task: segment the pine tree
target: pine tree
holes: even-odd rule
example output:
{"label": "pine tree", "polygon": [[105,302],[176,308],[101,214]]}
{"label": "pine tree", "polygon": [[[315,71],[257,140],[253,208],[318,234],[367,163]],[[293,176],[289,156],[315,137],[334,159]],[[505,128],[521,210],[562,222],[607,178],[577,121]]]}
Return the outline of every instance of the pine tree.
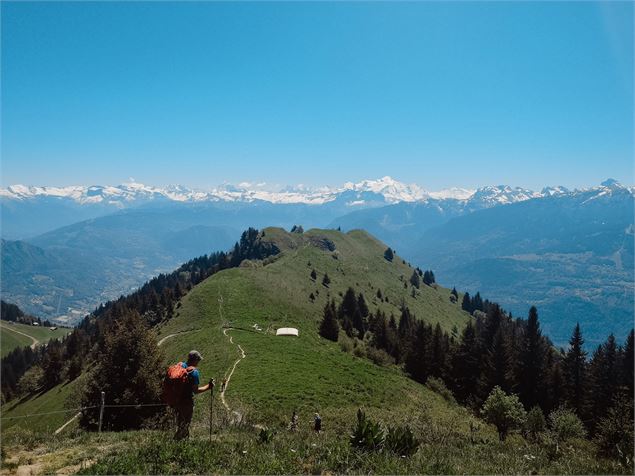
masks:
{"label": "pine tree", "polygon": [[43,384],[45,389],[49,389],[61,382],[63,378],[64,361],[63,356],[63,351],[61,343],[56,338],[48,342],[46,353],[42,365],[44,372],[44,377]]}
{"label": "pine tree", "polygon": [[480,373],[479,359],[478,356],[480,352],[479,344],[475,328],[470,320],[462,333],[461,341],[452,361],[452,371],[453,385],[456,397],[463,402],[467,402],[469,397],[476,396]]}
{"label": "pine tree", "polygon": [[472,310],[471,300],[470,296],[468,292],[465,292],[462,302],[462,309],[468,313],[472,313],[473,309]]}
{"label": "pine tree", "polygon": [[335,304],[332,300],[325,305],[323,313],[323,318],[319,330],[319,334],[323,337],[332,341],[337,342],[339,334],[339,326],[336,315]]}
{"label": "pine tree", "polygon": [[322,281],[322,285],[328,288],[331,281],[327,274],[325,272],[325,274]]}
{"label": "pine tree", "polygon": [[314,268],[313,270],[312,270],[310,275],[311,279],[315,281],[317,278],[317,274]]}
{"label": "pine tree", "polygon": [[610,334],[605,343],[599,346],[593,355],[589,367],[590,392],[591,410],[589,421],[592,432],[594,430],[598,420],[606,416],[611,403],[618,393],[619,387],[618,377],[620,372],[617,347],[614,335]]}
{"label": "pine tree", "polygon": [[[127,311],[105,330],[104,345],[97,360],[97,364],[86,381],[80,401],[82,407],[99,405],[101,391],[106,392],[106,404],[161,404],[161,383],[164,372],[162,356],[154,335],[135,311]],[[162,412],[163,408],[159,406],[139,407],[108,408],[104,417],[104,428],[111,430],[138,429],[146,419],[151,418]],[[95,428],[98,421],[99,408],[86,410],[81,416],[80,425],[84,428]]]}
{"label": "pine tree", "polygon": [[392,262],[393,258],[394,260],[394,255],[393,250],[389,247],[385,250],[384,254],[384,258],[389,261]]}
{"label": "pine tree", "polygon": [[431,352],[430,373],[434,376],[445,380],[448,375],[449,341],[446,334],[443,331],[439,323],[437,323],[435,327],[432,335]]}
{"label": "pine tree", "polygon": [[521,345],[520,354],[520,359],[517,377],[519,384],[519,395],[521,400],[526,407],[530,408],[536,405],[544,406],[544,396],[543,389],[546,388],[545,373],[545,349],[539,323],[537,309],[533,305],[530,309],[528,319],[526,325],[526,331]]}
{"label": "pine tree", "polygon": [[405,306],[402,306],[401,311],[401,316],[398,329],[399,335],[402,339],[409,339],[412,335],[415,329],[415,322],[414,318],[411,314],[409,308]]}
{"label": "pine tree", "polygon": [[454,286],[451,292],[451,294],[455,296],[455,298],[459,299],[458,298],[458,293],[455,287]]}
{"label": "pine tree", "polygon": [[358,308],[363,318],[367,318],[369,315],[369,310],[365,300],[364,295],[360,292],[358,295]]}
{"label": "pine tree", "polygon": [[418,289],[420,288],[420,279],[419,275],[416,270],[414,270],[410,278],[410,282],[412,285],[413,286]]}
{"label": "pine tree", "polygon": [[416,326],[415,334],[412,345],[412,350],[409,352],[405,362],[405,369],[411,376],[415,380],[421,383],[425,383],[430,373],[430,360],[431,356],[430,331],[423,321],[419,321]]}
{"label": "pine tree", "polygon": [[587,368],[586,353],[583,348],[584,341],[582,335],[579,322],[574,329],[573,333],[569,341],[569,347],[563,360],[563,372],[564,390],[565,398],[569,406],[581,417],[586,414],[586,397],[585,393],[587,388]]}
{"label": "pine tree", "polygon": [[627,389],[628,395],[633,396],[634,394],[634,371],[635,367],[634,358],[634,330],[631,330],[624,344],[622,362],[622,376],[624,385]]}
{"label": "pine tree", "polygon": [[480,392],[481,394],[487,396],[493,387],[498,386],[503,390],[508,393],[512,391],[512,367],[510,359],[510,351],[507,336],[502,327],[499,326],[492,340],[491,345],[485,354],[484,367],[483,365],[484,377],[481,383],[483,387]]}

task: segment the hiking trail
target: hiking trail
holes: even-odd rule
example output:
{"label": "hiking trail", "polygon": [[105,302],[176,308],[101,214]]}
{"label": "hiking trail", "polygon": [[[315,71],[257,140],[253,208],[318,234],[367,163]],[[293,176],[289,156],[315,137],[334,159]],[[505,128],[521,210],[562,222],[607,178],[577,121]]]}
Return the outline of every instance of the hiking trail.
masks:
{"label": "hiking trail", "polygon": [[170,334],[162,338],[158,341],[157,346],[161,346],[165,341],[176,336],[193,332],[196,332],[201,329],[197,329],[199,330],[188,330]]}
{"label": "hiking trail", "polygon": [[[240,352],[240,356],[234,363],[229,373],[226,378],[225,388],[220,392],[220,398],[223,405],[227,411],[231,412],[231,410],[225,399],[225,393],[229,385],[232,376],[239,362],[245,358],[246,354],[243,348],[239,344],[235,344]],[[231,344],[234,344],[233,337],[227,334],[227,331],[232,329],[231,328],[227,328],[223,330],[223,334],[228,337]],[[241,416],[239,412],[233,411],[232,413],[237,416]]]}
{"label": "hiking trail", "polygon": [[2,325],[0,327],[7,330],[20,334],[31,339],[33,342],[30,347],[33,351],[34,350],[36,346],[41,342],[32,336],[12,328],[8,326]]}

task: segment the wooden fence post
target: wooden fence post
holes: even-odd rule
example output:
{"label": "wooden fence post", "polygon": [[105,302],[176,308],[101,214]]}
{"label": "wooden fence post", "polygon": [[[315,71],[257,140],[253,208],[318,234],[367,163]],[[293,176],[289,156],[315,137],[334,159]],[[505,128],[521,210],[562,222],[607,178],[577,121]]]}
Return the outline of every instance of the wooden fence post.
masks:
{"label": "wooden fence post", "polygon": [[101,433],[102,429],[103,416],[105,403],[105,392],[101,391],[101,402],[99,418],[99,433]]}

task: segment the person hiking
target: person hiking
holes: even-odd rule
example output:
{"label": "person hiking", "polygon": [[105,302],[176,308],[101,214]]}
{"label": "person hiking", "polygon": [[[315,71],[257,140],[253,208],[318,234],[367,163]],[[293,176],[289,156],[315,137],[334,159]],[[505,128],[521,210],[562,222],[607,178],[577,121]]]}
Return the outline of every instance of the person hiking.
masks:
{"label": "person hiking", "polygon": [[319,434],[321,432],[322,426],[322,420],[319,414],[317,413],[315,413],[314,418],[314,431]]}
{"label": "person hiking", "polygon": [[294,409],[292,416],[290,424],[290,430],[291,432],[295,432],[297,431],[298,423],[298,416],[295,410]]}
{"label": "person hiking", "polygon": [[164,399],[174,410],[176,414],[177,426],[177,430],[174,439],[179,440],[185,439],[189,437],[189,429],[193,413],[194,399],[194,395],[210,390],[214,387],[214,379],[211,379],[207,385],[199,387],[200,381],[200,373],[197,367],[200,362],[203,359],[199,351],[193,350],[188,354],[187,362],[180,362],[170,367],[164,383]]}

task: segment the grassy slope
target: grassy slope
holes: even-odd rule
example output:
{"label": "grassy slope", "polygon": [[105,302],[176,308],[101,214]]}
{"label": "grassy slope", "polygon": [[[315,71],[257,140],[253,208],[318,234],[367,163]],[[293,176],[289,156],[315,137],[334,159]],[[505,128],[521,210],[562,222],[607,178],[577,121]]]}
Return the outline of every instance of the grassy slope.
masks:
{"label": "grassy slope", "polygon": [[68,328],[58,328],[53,331],[45,327],[32,326],[18,323],[9,324],[5,321],[0,323],[0,344],[1,356],[3,357],[16,347],[23,346],[31,346],[32,340],[11,330],[18,331],[33,337],[42,343],[46,342],[53,338],[61,338],[72,330]]}
{"label": "grassy slope", "polygon": [[[237,406],[258,421],[285,422],[295,407],[306,417],[316,411],[349,421],[357,408],[362,407],[401,419],[426,403],[435,406],[437,413],[447,411],[445,403],[435,394],[405,377],[397,368],[381,368],[364,359],[342,352],[337,344],[320,338],[317,329],[328,294],[339,299],[349,285],[363,292],[372,312],[379,306],[386,312],[398,314],[398,304],[403,298],[416,315],[434,323],[440,322],[445,329],[464,325],[469,317],[457,305],[449,303],[449,290],[423,286],[416,299],[410,296],[410,288],[404,289],[400,276],[407,280],[413,270],[396,258],[391,264],[382,257],[385,246],[364,232],[356,231],[346,234],[328,230],[312,230],[302,235],[289,234],[278,229],[267,229],[265,236],[283,248],[283,255],[267,266],[251,267],[244,263],[242,267],[221,272],[198,286],[183,299],[177,316],[160,329],[160,336],[184,332],[164,342],[167,359],[181,359],[192,347],[200,350],[205,357],[200,369],[205,378],[213,376],[221,380],[238,356],[238,351],[221,332],[224,322],[247,330],[257,323],[263,332],[236,329],[228,331],[246,352],[247,358],[239,363],[226,396],[232,406]],[[307,243],[313,239],[325,237],[337,244],[335,254]],[[288,326],[298,327],[301,338],[275,337],[275,328]],[[389,303],[379,303],[375,296],[378,287],[389,299]],[[320,284],[325,271],[332,280],[328,289]],[[311,268],[318,272],[317,283],[310,279]],[[311,292],[318,296],[314,304],[308,299]],[[203,414],[209,406],[205,403],[198,407]]]}
{"label": "grassy slope", "polygon": [[[96,434],[76,433],[61,437],[38,436],[17,427],[10,429],[3,444],[23,452],[12,464],[28,463],[36,453],[45,473],[73,465],[87,474],[227,473],[232,474],[283,473],[420,473],[437,474],[622,473],[626,469],[596,458],[591,443],[577,442],[554,460],[549,458],[544,448],[529,444],[515,434],[501,445],[491,427],[483,424],[470,440],[469,422],[476,420],[463,409],[442,399],[439,395],[405,377],[397,368],[382,368],[340,350],[339,345],[318,338],[317,327],[327,292],[336,295],[352,282],[369,297],[377,286],[388,292],[390,303],[399,302],[403,287],[398,277],[409,270],[400,261],[391,264],[376,258],[384,248],[362,233],[343,235],[327,232],[337,244],[340,260],[313,247],[295,247],[291,240],[282,257],[266,267],[233,269],[221,272],[200,284],[182,300],[177,316],[159,330],[160,338],[179,332],[162,345],[168,361],[175,361],[195,347],[206,357],[201,366],[203,376],[223,377],[238,356],[237,350],[221,332],[225,322],[247,329],[257,322],[265,331],[228,330],[248,356],[238,364],[226,396],[231,406],[247,414],[251,420],[279,430],[271,445],[259,444],[253,429],[238,427],[227,428],[218,398],[215,409],[217,434],[211,444],[207,442],[209,392],[198,397],[191,442],[172,443],[169,432],[137,432]],[[387,425],[406,421],[424,443],[414,458],[400,458],[389,453],[365,454],[352,450],[347,440],[359,405]],[[419,299],[405,298],[418,315],[440,320],[445,327],[466,322],[467,317],[447,300],[437,299],[447,297],[447,290],[424,289]],[[308,259],[320,275],[326,270],[333,281],[329,290],[309,280]],[[323,414],[326,433],[318,436],[310,431],[312,412],[317,409]],[[300,338],[275,337],[269,330],[282,325],[299,327]],[[293,435],[283,430],[293,408],[300,410],[300,432]],[[320,289],[317,303],[308,301],[308,293]],[[267,237],[280,233],[267,229]],[[396,309],[383,302],[386,311]],[[299,239],[285,234],[281,239]],[[101,455],[95,465],[93,459],[97,453]]]}
{"label": "grassy slope", "polygon": [[[73,394],[82,381],[82,377],[71,382],[57,385],[45,393],[33,395],[12,401],[2,406],[2,418],[12,417],[1,422],[3,431],[15,426],[23,427],[36,432],[51,433],[73,416],[76,412],[71,411],[60,413],[63,410],[75,408],[79,405],[73,403]],[[40,413],[57,412],[34,417],[22,418],[13,418],[22,415],[40,414]]]}

